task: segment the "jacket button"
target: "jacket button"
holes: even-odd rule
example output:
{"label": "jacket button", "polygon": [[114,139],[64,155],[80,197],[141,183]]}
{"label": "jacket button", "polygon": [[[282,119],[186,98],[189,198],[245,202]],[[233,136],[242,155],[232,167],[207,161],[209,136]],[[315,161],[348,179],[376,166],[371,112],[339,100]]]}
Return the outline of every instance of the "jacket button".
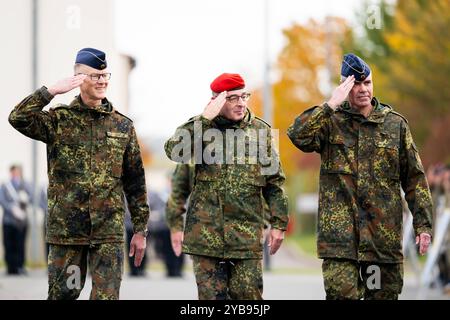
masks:
{"label": "jacket button", "polygon": [[364,209],[367,209],[371,206],[369,200],[364,200],[362,206]]}

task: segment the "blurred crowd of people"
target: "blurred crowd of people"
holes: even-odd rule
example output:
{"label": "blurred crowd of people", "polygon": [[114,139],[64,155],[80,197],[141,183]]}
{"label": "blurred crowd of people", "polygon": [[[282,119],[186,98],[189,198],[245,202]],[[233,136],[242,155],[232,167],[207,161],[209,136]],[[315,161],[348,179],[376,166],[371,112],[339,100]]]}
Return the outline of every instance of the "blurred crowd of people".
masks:
{"label": "blurred crowd of people", "polygon": [[[26,275],[26,241],[28,233],[33,197],[31,184],[23,179],[22,166],[15,164],[10,167],[10,178],[0,186],[0,206],[3,210],[2,227],[4,258],[7,275]],[[148,191],[148,195],[150,207],[152,213],[148,223],[149,234],[148,241],[148,249],[153,249],[153,256],[163,261],[167,277],[183,277],[184,255],[177,257],[172,250],[169,227],[167,226],[165,213],[169,190],[165,192]],[[128,260],[129,276],[145,276],[150,254],[146,254],[140,267],[135,267],[131,256]],[[47,186],[43,186],[39,192],[37,203],[44,214],[43,232],[45,236],[46,230],[46,220],[48,212],[47,201]],[[133,227],[129,211],[125,204],[125,243],[128,251],[133,233]],[[45,256],[48,256],[49,248],[44,236]]]}

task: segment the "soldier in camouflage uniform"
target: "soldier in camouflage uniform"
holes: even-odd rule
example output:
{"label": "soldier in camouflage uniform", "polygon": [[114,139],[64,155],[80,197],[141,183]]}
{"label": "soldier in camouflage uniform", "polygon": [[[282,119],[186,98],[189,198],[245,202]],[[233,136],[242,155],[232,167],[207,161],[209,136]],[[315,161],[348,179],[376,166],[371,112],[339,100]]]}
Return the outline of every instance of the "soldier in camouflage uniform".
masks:
{"label": "soldier in camouflage uniform", "polygon": [[[272,148],[270,126],[262,120],[254,116],[246,104],[250,95],[244,91],[245,83],[238,74],[222,74],[211,83],[213,96],[202,114],[193,118],[178,128],[176,134],[165,143],[165,150],[168,157],[177,162],[184,162],[194,158],[195,168],[195,176],[183,233],[180,218],[171,222],[172,228],[179,231],[171,233],[175,243],[182,243],[183,252],[192,255],[193,259],[199,299],[262,299],[263,284],[261,259],[263,246],[264,212],[264,198],[269,205],[271,213],[270,222],[272,228],[270,235],[271,254],[275,253],[281,245],[288,222],[288,214],[287,199],[282,188],[285,179],[278,157]],[[245,154],[236,149],[227,143],[220,148],[214,150],[215,155],[225,155],[229,161],[217,161],[211,162],[204,159],[198,159],[190,153],[182,160],[176,151],[181,143],[178,135],[188,132],[188,153],[198,145],[202,155],[211,150],[211,145],[205,142],[201,134],[195,132],[199,125],[206,136],[213,133],[219,140],[229,134],[243,133],[250,139],[245,139]],[[249,143],[253,142],[250,134],[252,130],[264,133],[259,143],[264,142],[276,165],[276,170],[269,172],[263,171],[264,161],[250,161]]]}
{"label": "soldier in camouflage uniform", "polygon": [[[85,48],[78,52],[75,65],[75,76],[60,81],[50,88],[42,87],[19,103],[10,114],[9,121],[13,127],[26,136],[46,143],[48,164],[48,212],[46,240],[50,245],[48,260],[49,290],[47,299],[76,299],[83,288],[88,264],[92,278],[91,299],[118,299],[123,267],[124,208],[122,198],[125,192],[135,231],[129,255],[135,255],[135,264],[139,266],[145,253],[147,222],[149,213],[144,172],[139,146],[132,121],[118,112],[106,98],[106,90],[110,76],[107,72],[105,54],[97,49]],[[65,93],[80,86],[80,94],[68,105],[60,105],[47,111],[42,110],[56,95]]]}
{"label": "soldier in camouflage uniform", "polygon": [[372,77],[369,66],[360,58],[352,54],[344,55],[341,73],[343,82],[336,89],[328,102],[308,109],[298,117],[288,131],[288,136],[299,149],[305,152],[318,152],[321,156],[317,255],[324,260],[322,266],[327,299],[397,299],[403,284],[402,225],[402,204],[400,188],[404,190],[406,199],[414,219],[414,227],[421,255],[427,251],[431,238],[431,218],[432,200],[422,164],[406,119],[387,105],[379,102],[373,95]]}

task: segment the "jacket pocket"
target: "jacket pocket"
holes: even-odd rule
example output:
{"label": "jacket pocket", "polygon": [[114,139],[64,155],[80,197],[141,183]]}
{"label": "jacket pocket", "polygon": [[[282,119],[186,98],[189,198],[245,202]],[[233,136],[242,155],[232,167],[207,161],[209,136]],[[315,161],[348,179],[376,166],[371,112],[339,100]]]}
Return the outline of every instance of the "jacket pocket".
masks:
{"label": "jacket pocket", "polygon": [[354,173],[353,167],[355,163],[356,152],[355,151],[356,139],[350,136],[345,136],[337,132],[331,132],[329,137],[328,150],[326,154],[327,158],[325,162],[325,171],[329,173],[352,174]]}
{"label": "jacket pocket", "polygon": [[57,171],[61,171],[76,174],[80,174],[84,173],[88,169],[89,157],[90,152],[87,144],[77,141],[73,139],[65,139],[59,141],[55,146],[56,155],[54,156],[53,165],[53,169]]}
{"label": "jacket pocket", "polygon": [[216,181],[220,178],[221,174],[222,165],[218,164],[213,164],[209,165],[205,164],[201,164],[195,166],[196,175],[195,177],[196,181],[207,181],[211,182]]}
{"label": "jacket pocket", "polygon": [[400,175],[399,164],[399,148],[400,140],[398,135],[392,133],[381,131],[376,134],[374,140],[375,148],[375,152],[372,159],[373,163],[374,176],[378,178],[383,178],[394,179],[398,180]]}
{"label": "jacket pocket", "polygon": [[110,162],[109,168],[112,176],[117,178],[121,178],[123,170],[123,160],[129,136],[125,133],[117,132],[107,132],[106,134],[107,144],[107,148],[108,156],[107,158]]}

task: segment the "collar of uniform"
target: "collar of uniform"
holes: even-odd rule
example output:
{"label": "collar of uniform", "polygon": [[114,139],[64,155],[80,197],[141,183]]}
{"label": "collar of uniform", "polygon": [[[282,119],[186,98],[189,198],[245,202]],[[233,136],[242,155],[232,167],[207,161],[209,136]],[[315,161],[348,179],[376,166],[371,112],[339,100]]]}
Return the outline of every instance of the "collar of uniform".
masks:
{"label": "collar of uniform", "polygon": [[80,94],[79,95],[75,97],[75,99],[71,102],[70,107],[77,109],[81,111],[90,110],[100,113],[108,114],[113,112],[113,107],[111,103],[105,98],[102,100],[102,104],[98,106],[92,107],[88,106],[82,102]]}
{"label": "collar of uniform", "polygon": [[[390,111],[389,107],[384,105],[380,104],[377,98],[373,96],[371,103],[374,107],[373,109],[366,120],[366,121],[376,123],[380,123],[384,122],[386,116]],[[345,101],[340,107],[341,110],[346,113],[352,116],[358,116],[362,117],[362,115],[357,110],[353,109],[348,101]]]}
{"label": "collar of uniform", "polygon": [[388,113],[392,110],[391,107],[384,105],[380,103],[379,102],[377,98],[373,97],[372,102],[372,104],[374,107],[372,111],[367,119],[367,121],[377,123],[383,123]]}
{"label": "collar of uniform", "polygon": [[217,127],[222,128],[243,128],[245,127],[253,120],[254,116],[252,112],[251,112],[249,108],[247,108],[246,113],[243,119],[239,121],[233,121],[219,115],[213,120]]}

